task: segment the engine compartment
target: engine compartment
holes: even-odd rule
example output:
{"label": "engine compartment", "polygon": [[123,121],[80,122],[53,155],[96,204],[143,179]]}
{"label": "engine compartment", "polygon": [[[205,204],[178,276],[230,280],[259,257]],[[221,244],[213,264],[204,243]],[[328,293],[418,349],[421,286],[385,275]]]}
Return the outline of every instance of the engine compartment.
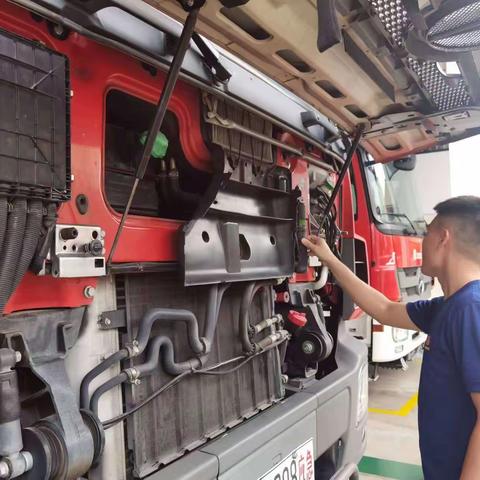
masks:
{"label": "engine compartment", "polygon": [[[52,154],[53,185],[44,185],[40,176],[28,177],[24,184],[1,177],[8,189],[1,192],[6,232],[4,250],[10,252],[8,267],[15,282],[6,289],[0,333],[0,464],[7,478],[43,479],[106,478],[144,478],[336,370],[337,327],[341,318],[341,296],[319,264],[311,263],[300,241],[322,217],[331,189],[322,186],[335,183],[341,157],[349,144],[338,144],[337,163],[313,145],[292,135],[261,116],[183,82],[178,83],[145,176],[133,201],[129,218],[112,262],[107,261],[133,178],[165,75],[75,34],[60,35],[46,22],[8,4],[0,17],[0,26],[21,36],[18,50],[35,51],[42,39],[41,51],[65,60],[62,64],[33,74],[33,91],[55,73],[66,96],[52,100],[61,114],[38,118],[33,130],[55,132],[61,117],[65,153],[72,147],[72,155]],[[23,90],[18,74],[36,54],[20,59],[13,50],[2,54],[17,75],[0,83]],[[18,135],[29,138],[34,169],[40,170],[45,147],[29,132]],[[330,244],[337,246],[336,206],[324,222]],[[119,465],[107,464],[104,450],[123,452]],[[16,110],[2,112],[2,121],[13,122]],[[18,148],[11,156],[21,165],[24,160]],[[8,156],[5,143],[1,144],[0,156]],[[0,43],[12,34],[0,32]],[[88,62],[97,54],[95,68]]]}

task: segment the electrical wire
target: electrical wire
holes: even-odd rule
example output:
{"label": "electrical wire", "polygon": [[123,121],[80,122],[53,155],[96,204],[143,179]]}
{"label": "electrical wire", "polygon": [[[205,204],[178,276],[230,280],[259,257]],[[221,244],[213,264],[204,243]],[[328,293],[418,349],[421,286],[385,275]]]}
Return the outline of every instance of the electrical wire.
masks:
{"label": "electrical wire", "polygon": [[182,379],[186,376],[191,374],[191,371],[186,371],[179,375],[163,386],[157,390],[152,394],[144,400],[136,405],[132,408],[126,412],[102,423],[105,430],[124,420],[148,404],[156,398],[162,393],[175,385]]}
{"label": "electrical wire", "polygon": [[[286,340],[286,338],[271,345],[252,355],[246,356],[242,356],[234,358],[220,364],[215,365],[207,368],[196,370],[192,373],[203,375],[223,375],[233,373],[238,370],[254,358],[269,351],[270,350],[278,346]],[[245,359],[243,361],[234,367],[228,370],[213,371],[219,368],[228,364],[241,359]]]}
{"label": "electrical wire", "polygon": [[[254,358],[271,350],[287,340],[285,338],[273,344],[250,356],[239,356],[203,369],[193,370],[184,372],[171,380],[153,393],[148,397],[127,411],[102,423],[105,430],[109,429],[138,411],[156,398],[162,393],[179,383],[185,376],[198,374],[201,375],[223,375],[232,373],[240,369]],[[240,360],[244,360],[234,367],[228,370],[214,371],[219,368]]]}

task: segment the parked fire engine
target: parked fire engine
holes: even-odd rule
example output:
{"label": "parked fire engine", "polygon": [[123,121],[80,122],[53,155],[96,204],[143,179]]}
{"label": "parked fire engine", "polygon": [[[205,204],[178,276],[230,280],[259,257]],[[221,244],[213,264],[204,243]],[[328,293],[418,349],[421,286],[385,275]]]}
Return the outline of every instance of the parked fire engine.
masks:
{"label": "parked fire engine", "polygon": [[[392,300],[407,302],[430,298],[432,279],[423,275],[421,271],[422,255],[422,238],[425,233],[426,225],[420,208],[413,174],[416,161],[416,157],[409,157],[384,164],[376,163],[368,152],[354,158],[350,179],[353,194],[356,239],[355,244],[355,270],[358,276]],[[424,333],[385,326],[355,309],[352,320],[348,325],[349,330],[355,337],[364,340],[369,348],[369,358],[375,378],[378,365],[400,368],[406,368],[406,363],[424,343],[426,337]]]}
{"label": "parked fire engine", "polygon": [[[0,479],[63,479],[260,479],[355,479],[366,442],[368,367],[366,346],[349,333],[345,321],[354,310],[326,268],[308,256],[300,241],[308,233],[323,233],[333,251],[360,275],[360,235],[375,248],[393,238],[371,223],[370,235],[357,230],[351,189],[344,186],[355,155],[370,155],[388,171],[388,162],[476,133],[480,125],[478,75],[473,43],[456,38],[449,26],[452,14],[461,25],[466,11],[479,2],[437,1],[420,9],[379,0],[325,2],[264,0],[180,0],[0,0],[0,397]],[[406,267],[397,249],[393,265],[383,258],[365,270],[376,287],[395,277],[395,266]],[[443,76],[436,63],[457,58],[463,73],[453,82]],[[395,210],[383,212],[380,204],[380,220],[393,228]],[[366,216],[367,195],[358,205]]]}

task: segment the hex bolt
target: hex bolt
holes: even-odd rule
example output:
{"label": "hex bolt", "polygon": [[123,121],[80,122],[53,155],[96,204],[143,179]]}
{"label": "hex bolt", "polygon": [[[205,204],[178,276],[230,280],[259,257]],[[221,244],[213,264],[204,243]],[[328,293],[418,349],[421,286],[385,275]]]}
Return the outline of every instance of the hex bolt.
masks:
{"label": "hex bolt", "polygon": [[93,298],[95,295],[96,290],[95,287],[88,285],[90,286],[86,286],[84,290],[84,296],[87,298]]}
{"label": "hex bolt", "polygon": [[305,354],[309,354],[313,353],[314,349],[315,349],[313,343],[310,341],[306,341],[302,343],[302,350]]}
{"label": "hex bolt", "polygon": [[103,322],[105,326],[110,326],[112,323],[110,319],[109,318],[105,318]]}

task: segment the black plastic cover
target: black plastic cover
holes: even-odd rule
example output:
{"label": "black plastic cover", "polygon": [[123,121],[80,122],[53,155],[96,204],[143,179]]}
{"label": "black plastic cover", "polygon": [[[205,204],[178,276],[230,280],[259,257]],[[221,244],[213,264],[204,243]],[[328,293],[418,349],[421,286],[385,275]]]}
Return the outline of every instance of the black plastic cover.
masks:
{"label": "black plastic cover", "polygon": [[47,200],[62,201],[70,199],[70,119],[68,61],[66,57],[41,45],[0,30],[0,103],[2,107],[0,115],[0,192],[13,196],[35,197]]}

